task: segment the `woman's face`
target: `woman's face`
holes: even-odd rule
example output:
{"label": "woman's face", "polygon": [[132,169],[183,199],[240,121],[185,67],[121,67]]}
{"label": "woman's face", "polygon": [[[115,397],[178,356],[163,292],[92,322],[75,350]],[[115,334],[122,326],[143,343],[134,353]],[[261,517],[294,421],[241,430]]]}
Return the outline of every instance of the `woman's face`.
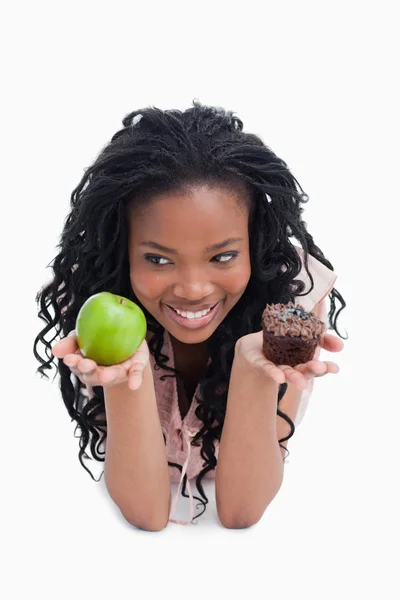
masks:
{"label": "woman's face", "polygon": [[248,207],[238,195],[223,188],[204,187],[192,187],[190,191],[170,193],[158,196],[142,210],[135,207],[131,211],[129,241],[130,278],[133,290],[137,298],[159,323],[176,339],[187,344],[198,344],[209,338],[243,294],[250,277],[250,265],[248,227]]}

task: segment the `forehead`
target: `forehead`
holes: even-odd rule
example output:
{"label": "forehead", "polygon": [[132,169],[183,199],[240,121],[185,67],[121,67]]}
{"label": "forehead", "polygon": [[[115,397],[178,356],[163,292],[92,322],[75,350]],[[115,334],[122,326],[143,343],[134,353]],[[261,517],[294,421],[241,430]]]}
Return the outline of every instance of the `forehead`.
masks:
{"label": "forehead", "polygon": [[143,209],[133,209],[130,216],[130,229],[133,243],[140,243],[145,240],[156,241],[170,247],[179,248],[199,246],[205,247],[232,237],[247,237],[248,219],[248,208],[244,197],[239,193],[220,188],[197,187],[186,192],[182,191],[160,195],[155,198]]}

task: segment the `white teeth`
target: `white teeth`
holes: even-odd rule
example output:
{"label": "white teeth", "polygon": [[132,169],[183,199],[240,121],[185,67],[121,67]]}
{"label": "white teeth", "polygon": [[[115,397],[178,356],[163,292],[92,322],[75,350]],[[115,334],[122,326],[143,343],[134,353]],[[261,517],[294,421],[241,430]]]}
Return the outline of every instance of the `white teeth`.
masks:
{"label": "white teeth", "polygon": [[174,309],[179,315],[189,319],[193,319],[200,318],[204,316],[210,312],[211,308],[210,309],[206,309],[201,311],[198,311],[194,313],[189,311],[181,311],[178,309]]}

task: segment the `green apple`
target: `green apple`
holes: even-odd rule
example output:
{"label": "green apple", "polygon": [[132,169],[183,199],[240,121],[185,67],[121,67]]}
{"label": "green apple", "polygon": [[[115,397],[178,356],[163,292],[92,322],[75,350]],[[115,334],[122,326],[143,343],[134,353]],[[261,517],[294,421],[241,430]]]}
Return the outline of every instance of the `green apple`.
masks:
{"label": "green apple", "polygon": [[83,355],[93,360],[99,365],[108,366],[122,362],[134,354],[146,336],[147,325],[145,315],[138,305],[125,297],[107,292],[101,292],[90,296],[82,306],[78,314],[76,324],[76,332],[78,345]]}

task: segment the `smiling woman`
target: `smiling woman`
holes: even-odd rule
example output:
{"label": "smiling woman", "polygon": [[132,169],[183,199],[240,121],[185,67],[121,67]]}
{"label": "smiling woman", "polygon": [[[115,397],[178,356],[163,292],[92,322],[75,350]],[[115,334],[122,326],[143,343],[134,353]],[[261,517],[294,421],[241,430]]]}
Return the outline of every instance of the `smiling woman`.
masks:
{"label": "smiling woman", "polygon": [[[245,291],[251,272],[248,240],[249,200],[243,204],[244,190],[239,194],[223,187],[212,188],[204,185],[180,188],[179,193],[171,192],[155,196],[147,209],[142,211],[134,205],[130,211],[129,246],[130,278],[135,296],[154,318],[176,339],[186,344],[197,344],[205,342],[217,328]],[[156,255],[145,252],[150,248],[159,250],[163,255]],[[195,312],[209,309],[207,314],[195,317]]]}
{"label": "smiling woman", "polygon": [[[202,486],[203,477],[215,478],[218,515],[226,527],[254,524],[277,491],[282,477],[284,445],[294,433],[297,419],[296,397],[286,407],[296,406],[290,415],[280,408],[288,385],[303,390],[307,378],[317,376],[324,367],[319,360],[294,368],[269,362],[262,354],[261,316],[266,304],[298,302],[308,311],[330,296],[327,324],[338,333],[336,318],[346,303],[334,286],[336,276],[330,263],[307,230],[302,205],[308,198],[287,166],[258,136],[243,131],[243,122],[231,112],[195,103],[185,111],[148,108],[130,113],[72,193],[70,213],[66,219],[53,269],[55,277],[38,292],[39,314],[46,324],[35,339],[34,352],[41,364],[38,370],[44,376],[57,356],[62,397],[69,414],[81,431],[79,458],[83,467],[88,445],[95,460],[105,461],[106,482],[111,496],[131,524],[154,531],[162,529],[172,518],[178,497],[171,504],[169,484],[177,480],[185,498],[187,483],[193,513],[190,479],[195,479],[204,513],[208,501]],[[84,360],[77,351],[73,336],[50,346],[56,337],[73,331],[81,305],[92,295],[105,290],[137,302],[147,318],[147,337],[137,352],[124,363],[108,372]],[[284,432],[277,424],[277,419],[286,423]],[[44,357],[38,353],[42,344]]]}

